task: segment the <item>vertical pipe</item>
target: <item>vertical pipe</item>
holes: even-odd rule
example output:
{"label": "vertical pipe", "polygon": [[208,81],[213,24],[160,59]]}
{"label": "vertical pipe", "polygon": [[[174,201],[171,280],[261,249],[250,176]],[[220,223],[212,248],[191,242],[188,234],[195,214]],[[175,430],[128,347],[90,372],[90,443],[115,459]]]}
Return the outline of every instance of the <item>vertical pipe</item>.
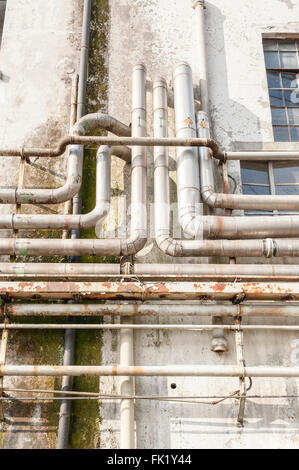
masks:
{"label": "vertical pipe", "polygon": [[203,112],[204,110],[209,116],[209,94],[208,90],[207,69],[207,58],[205,42],[205,25],[204,16],[205,4],[204,0],[192,0],[193,5],[192,6],[194,9],[197,16],[198,25],[197,29],[198,37],[198,64],[200,76],[200,98]]}
{"label": "vertical pipe", "polygon": [[[131,184],[135,183],[131,193],[131,237],[135,238],[136,236],[147,237],[145,230],[147,226],[146,193],[145,189],[147,184],[146,173],[146,156],[145,147],[133,147],[132,151],[131,174]],[[144,137],[146,134],[146,98],[145,87],[146,83],[145,68],[143,64],[138,64],[133,68],[132,87],[132,137]],[[134,401],[123,399],[120,404],[120,449],[131,449],[135,448],[135,430],[134,407]],[[133,329],[123,329],[120,333],[120,364],[125,366],[134,364],[134,344]],[[134,392],[134,381],[133,377],[126,376],[121,380],[120,393],[126,395],[132,395]],[[131,317],[126,317],[121,320],[127,322],[132,322]]]}
{"label": "vertical pipe", "polygon": [[[81,118],[85,113],[86,89],[88,58],[89,37],[91,10],[91,0],[85,0],[84,3],[83,16],[82,37],[80,61],[80,66],[78,90],[77,113],[77,120]],[[71,400],[62,400],[60,406],[57,445],[57,449],[64,449],[68,447],[71,410]],[[74,365],[75,345],[76,338],[75,334],[75,330],[68,329],[65,333],[65,339],[63,365]],[[81,190],[73,199],[73,207],[72,214],[81,214]],[[68,376],[63,376],[62,383],[62,391],[70,391],[72,387],[72,377]],[[71,236],[72,239],[79,238],[80,234],[79,230],[73,230]],[[78,257],[72,255],[71,262],[78,262]],[[69,303],[73,303],[73,301],[69,301]]]}

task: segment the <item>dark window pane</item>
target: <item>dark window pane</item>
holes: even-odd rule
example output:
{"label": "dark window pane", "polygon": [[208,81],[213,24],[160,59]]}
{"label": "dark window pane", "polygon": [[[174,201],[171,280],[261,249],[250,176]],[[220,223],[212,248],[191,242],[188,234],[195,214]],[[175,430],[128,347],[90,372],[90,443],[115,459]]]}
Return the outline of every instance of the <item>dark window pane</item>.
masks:
{"label": "dark window pane", "polygon": [[295,91],[284,91],[285,103],[286,106],[289,107],[298,107],[299,105],[299,91],[297,90],[293,90]]}
{"label": "dark window pane", "polygon": [[273,162],[273,166],[274,180],[275,184],[280,183],[284,184],[291,183],[299,183],[299,165],[294,162]]}
{"label": "dark window pane", "polygon": [[281,68],[287,68],[285,69],[293,68],[297,68],[298,66],[297,56],[296,52],[281,52],[280,54]]}
{"label": "dark window pane", "polygon": [[273,39],[264,39],[263,42],[264,50],[276,50],[278,49],[277,40]]}
{"label": "dark window pane", "polygon": [[287,125],[286,114],[285,108],[271,108],[272,120],[273,124],[286,125]]}
{"label": "dark window pane", "polygon": [[292,127],[290,128],[291,134],[291,141],[295,142],[299,142],[299,127]]}
{"label": "dark window pane", "polygon": [[245,183],[269,184],[268,171],[268,164],[263,162],[247,162],[243,161],[241,164],[241,170],[242,182]]}
{"label": "dark window pane", "polygon": [[287,127],[283,127],[273,126],[274,140],[280,142],[284,142],[289,141],[288,129]]}
{"label": "dark window pane", "polygon": [[265,60],[266,68],[278,68],[280,67],[278,57],[278,53],[274,52],[265,52]]}
{"label": "dark window pane", "polygon": [[280,107],[284,106],[282,98],[282,91],[278,90],[269,90],[270,104],[272,106],[280,106]]}
{"label": "dark window pane", "polygon": [[[297,77],[296,73],[288,73],[284,72],[283,74],[282,72],[282,78],[283,88],[297,88]],[[269,71],[268,73],[270,73]]]}
{"label": "dark window pane", "polygon": [[277,195],[299,195],[299,186],[289,186],[285,185],[287,186],[277,186],[275,187],[275,191]]}
{"label": "dark window pane", "polygon": [[264,186],[258,186],[243,184],[243,194],[252,195],[269,195],[270,193],[270,187]]}
{"label": "dark window pane", "polygon": [[295,41],[280,40],[282,41],[278,41],[279,45],[279,49],[282,51],[295,51],[296,49]]}
{"label": "dark window pane", "polygon": [[269,71],[267,71],[267,75],[268,85],[269,88],[281,88],[279,72]]}
{"label": "dark window pane", "polygon": [[289,122],[290,124],[294,124],[299,125],[299,107],[297,108],[288,108],[288,112]]}

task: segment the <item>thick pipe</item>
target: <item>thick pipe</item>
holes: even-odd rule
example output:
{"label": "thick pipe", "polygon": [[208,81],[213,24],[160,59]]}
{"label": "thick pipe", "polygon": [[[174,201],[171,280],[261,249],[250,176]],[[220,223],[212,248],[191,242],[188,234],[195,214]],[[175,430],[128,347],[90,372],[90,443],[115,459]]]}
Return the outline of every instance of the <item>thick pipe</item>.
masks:
{"label": "thick pipe", "polygon": [[214,315],[226,317],[234,316],[263,317],[299,317],[299,303],[281,302],[275,302],[274,301],[261,303],[244,303],[238,304],[226,303],[222,304],[218,303],[188,304],[185,303],[177,304],[162,303],[158,304],[126,304],[122,303],[114,304],[46,304],[10,303],[5,305],[5,312],[8,317],[29,316],[102,316],[155,316],[159,315],[170,316],[193,316],[197,315],[202,316],[212,316]]}
{"label": "thick pipe", "polygon": [[176,365],[154,366],[150,365],[144,366],[122,366],[118,365],[96,366],[62,366],[40,365],[0,365],[0,375],[7,376],[61,376],[65,375],[80,376],[178,376],[217,377],[275,377],[279,378],[288,377],[299,377],[299,367],[280,367],[252,366],[244,368],[239,366],[233,365],[212,366],[206,365]]}
{"label": "thick pipe", "polygon": [[204,0],[192,0],[192,7],[195,11],[197,18],[198,25],[197,30],[198,35],[197,54],[198,66],[200,73],[200,91],[201,109],[209,115],[209,94],[208,87],[207,64],[207,56],[205,42],[205,21],[204,16],[205,4]]}
{"label": "thick pipe", "polygon": [[[132,274],[136,274],[140,277],[164,277],[168,276],[185,277],[198,277],[204,279],[208,278],[219,279],[235,278],[267,279],[275,278],[278,279],[296,279],[299,275],[299,265],[242,264],[233,265],[225,264],[152,264],[137,264],[132,267]],[[86,279],[94,277],[117,276],[121,274],[119,264],[85,263],[0,263],[0,279],[7,277],[20,278],[41,277],[46,278],[57,277],[57,279],[68,279],[75,278]],[[126,278],[126,276],[122,274],[122,277]]]}
{"label": "thick pipe", "polygon": [[81,229],[94,227],[104,219],[108,213],[110,206],[110,147],[106,146],[100,146],[97,153],[96,176],[96,204],[93,210],[86,214],[82,214],[77,210],[72,215],[60,214],[16,214],[4,215],[0,221],[0,228],[27,229]]}
{"label": "thick pipe", "polygon": [[[190,237],[200,239],[205,238],[216,239],[256,239],[275,237],[299,237],[299,216],[288,215],[281,217],[264,216],[262,225],[260,216],[250,217],[202,216],[200,208],[199,169],[196,149],[189,150],[177,148],[177,181],[178,211],[179,221],[184,233]],[[175,111],[177,137],[193,137],[195,133],[195,122],[192,92],[192,78],[191,69],[188,64],[184,63],[176,67],[174,74]],[[208,149],[200,149],[200,158],[201,168],[200,175],[202,188],[201,192],[205,202],[210,201],[210,190],[214,187],[212,163]],[[209,141],[208,119],[206,113],[198,111],[198,134]],[[287,201],[283,207],[289,209],[287,202],[292,202],[293,197],[283,196],[282,200]],[[224,194],[223,198],[228,199],[234,197],[238,199],[240,195],[228,195]],[[254,208],[265,209],[265,204],[261,207],[253,203]],[[265,196],[257,196],[261,202],[265,201]],[[247,195],[241,195],[241,200],[247,200]],[[296,201],[292,207],[298,209],[299,205]],[[223,207],[231,207],[229,204]],[[274,208],[278,208],[277,203]]]}
{"label": "thick pipe", "polygon": [[[147,239],[147,206],[146,193],[147,171],[145,150],[143,146],[135,146],[132,151],[131,174],[131,233],[127,239],[106,239],[102,240],[92,239],[79,240],[71,239],[26,239],[21,244],[21,251],[28,254],[31,250],[27,242],[30,240],[35,247],[33,251],[37,252],[41,250],[48,254],[54,249],[54,251],[68,253],[68,255],[76,255],[91,254],[113,255],[117,256],[134,254],[142,249]],[[144,139],[145,131],[145,69],[143,65],[137,65],[133,71],[133,132],[138,135],[132,139]],[[77,229],[84,227],[92,226],[99,221],[99,212],[93,212],[83,215],[61,216],[64,220],[62,225],[59,216],[54,215],[52,228],[70,228]],[[101,194],[98,207],[107,208],[107,193],[110,188],[108,172],[111,165],[107,165],[108,147],[101,146],[98,152],[98,160],[97,171],[104,167],[105,180],[103,189],[99,179],[99,173],[97,179],[99,183],[98,190]],[[78,121],[75,127],[75,132],[81,132],[82,129],[92,131],[97,124],[97,119],[84,116],[83,120]],[[28,216],[34,217],[35,227],[42,228],[38,223],[41,217],[49,217],[48,216]],[[0,245],[5,245],[13,240],[1,239]],[[22,225],[14,219],[14,227]],[[42,248],[40,241],[46,242]]]}
{"label": "thick pipe", "polygon": [[[0,323],[0,329],[23,330],[57,330],[61,329],[74,330],[120,330],[120,351],[123,358],[119,365],[133,365],[133,360],[128,339],[133,330],[172,330],[200,332],[215,330],[219,329],[219,325],[210,325],[194,324],[190,325],[172,324],[111,324],[20,324],[10,324]],[[299,326],[293,325],[244,325],[240,326],[232,325],[221,325],[221,329],[232,331],[253,330],[288,331],[299,331]],[[127,427],[123,427],[125,435],[127,432],[126,441],[126,447],[133,444],[129,435]],[[125,405],[122,409],[130,416],[130,422],[132,414]],[[132,389],[132,386],[126,387],[122,384],[121,390]],[[120,395],[129,395],[129,392],[125,393],[123,390]],[[70,365],[74,360],[67,359]],[[131,364],[125,364],[125,362],[132,362]],[[66,349],[65,356],[69,353]],[[124,417],[124,422],[128,419]],[[64,365],[66,365],[64,356]],[[131,442],[129,445],[129,438]]]}

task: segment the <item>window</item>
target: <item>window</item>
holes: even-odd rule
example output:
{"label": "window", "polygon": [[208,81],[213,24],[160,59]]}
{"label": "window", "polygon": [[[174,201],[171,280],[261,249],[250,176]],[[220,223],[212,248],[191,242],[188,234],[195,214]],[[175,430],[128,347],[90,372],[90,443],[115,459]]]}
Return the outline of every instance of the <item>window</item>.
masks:
{"label": "window", "polygon": [[299,141],[299,58],[298,54],[299,48],[299,40],[281,39],[264,39],[263,41],[265,62],[266,68],[270,103],[271,107],[273,131],[275,141],[288,142],[286,141],[294,142]]}
{"label": "window", "polygon": [[[269,96],[271,109],[274,140],[282,142],[299,142],[299,39],[273,39],[263,39],[264,54],[267,76]],[[299,165],[295,162],[251,162],[241,161],[241,173],[243,194],[258,195],[299,195]],[[262,215],[293,214],[299,211],[287,211],[283,210],[277,211],[246,210],[245,215]]]}
{"label": "window", "polygon": [[[299,165],[295,162],[251,162],[241,161],[241,170],[243,194],[258,195],[299,195]],[[262,214],[273,215],[294,214],[299,212],[297,211],[288,211],[284,210],[276,211],[269,211],[248,210],[244,212],[247,215],[257,215]]]}
{"label": "window", "polygon": [[4,21],[6,6],[6,0],[0,0],[0,46],[1,44],[2,35],[3,31]]}

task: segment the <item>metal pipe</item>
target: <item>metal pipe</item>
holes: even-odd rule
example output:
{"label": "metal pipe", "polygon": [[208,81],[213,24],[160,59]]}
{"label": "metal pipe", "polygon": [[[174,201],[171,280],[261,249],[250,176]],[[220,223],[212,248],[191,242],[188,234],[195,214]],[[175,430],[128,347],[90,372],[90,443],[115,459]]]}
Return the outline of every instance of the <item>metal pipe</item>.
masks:
{"label": "metal pipe", "polygon": [[[210,140],[209,141],[196,138],[189,139],[177,138],[174,137],[161,139],[156,139],[152,137],[117,137],[69,135],[59,140],[56,148],[32,148],[18,147],[14,148],[0,149],[0,156],[17,157],[28,157],[32,156],[47,157],[56,157],[62,155],[68,145],[82,145],[93,144],[99,146],[104,145],[149,146],[151,147],[156,145],[161,146],[170,146],[175,147],[179,146],[188,147],[210,147],[214,155],[220,153],[216,141]],[[97,113],[98,116],[101,113]]]}
{"label": "metal pipe", "polygon": [[86,214],[81,214],[77,211],[71,215],[65,214],[16,214],[4,215],[0,221],[0,228],[27,229],[77,229],[94,227],[104,219],[109,212],[110,204],[110,147],[106,146],[100,146],[97,153],[96,174],[96,204],[93,210]]}
{"label": "metal pipe", "polygon": [[[209,149],[199,148],[200,162],[200,174],[201,194],[202,200],[212,208],[248,209],[263,210],[298,210],[299,206],[299,196],[277,195],[256,195],[234,194],[219,193],[215,192],[214,178],[213,173],[213,161]],[[196,116],[197,124],[197,136],[201,138],[210,138],[209,127],[209,121],[206,113],[199,111]],[[290,220],[293,228],[294,228],[293,222],[298,223],[293,219],[285,220],[285,215],[282,223],[282,219],[278,217],[271,219],[275,220],[275,224],[271,224],[274,230],[274,225],[282,225],[285,229],[285,233],[293,230],[284,223],[290,224]],[[256,232],[258,221],[256,217],[241,217],[246,226],[250,223]],[[264,217],[263,222],[269,223],[269,217]],[[238,218],[234,217],[234,221],[236,218],[238,223]],[[225,223],[226,219],[222,218]]]}
{"label": "metal pipe", "polygon": [[299,159],[299,152],[293,151],[287,151],[278,150],[274,151],[252,151],[234,152],[224,152],[224,160],[228,160],[263,161],[294,161]]}
{"label": "metal pipe", "polygon": [[[5,188],[0,188],[0,203],[5,204],[33,204],[37,203],[50,204],[54,204],[64,202],[70,199],[76,195],[81,187],[83,162],[83,150],[82,146],[76,145],[72,145],[69,149],[67,179],[63,186],[53,189],[33,189],[25,188],[21,189]],[[129,127],[108,115],[100,113],[96,113],[85,116],[79,120],[73,128],[74,139],[84,136],[89,132],[102,129],[107,130],[121,136],[130,136],[131,132]],[[126,162],[128,158],[128,149],[124,151],[117,149],[116,155],[122,157],[124,154]],[[2,221],[1,224],[2,227],[6,222]]]}
{"label": "metal pipe", "polygon": [[[90,27],[91,7],[91,0],[84,0],[83,14],[82,41],[81,46],[80,65],[79,82],[78,86],[77,121],[85,114],[86,91],[87,71],[88,54]],[[71,402],[64,397],[60,404],[59,420],[57,442],[56,449],[64,449],[68,448],[71,413]],[[75,330],[68,328],[65,331],[63,366],[68,366],[73,365],[75,361],[75,343],[76,339]],[[72,212],[76,217],[81,211],[81,188],[73,198],[72,205]],[[66,391],[71,390],[73,382],[72,377],[66,376],[62,376],[62,391]],[[100,202],[100,195],[98,170],[100,166],[99,156],[97,154],[97,177],[96,200],[99,205]],[[79,229],[72,231],[71,235],[72,239],[77,239],[80,235]],[[71,257],[71,262],[77,261],[76,257]],[[108,150],[106,158],[109,160],[110,155]],[[72,318],[68,317],[69,323],[72,322]],[[107,186],[106,179],[103,184]],[[67,304],[72,304],[72,299]],[[108,160],[108,167],[111,165]],[[109,190],[110,188],[110,178],[109,180]],[[105,178],[107,176],[104,172]],[[82,154],[83,156],[83,147]],[[83,161],[82,166],[83,169]]]}
{"label": "metal pipe", "polygon": [[[147,210],[146,189],[147,175],[145,150],[143,146],[135,146],[132,151],[131,174],[131,208],[132,212],[130,236],[126,239],[106,239],[102,240],[92,239],[79,240],[73,239],[51,239],[53,240],[43,239],[46,243],[42,248],[40,244],[41,239],[30,239],[37,249],[49,254],[52,249],[73,255],[93,254],[112,255],[120,256],[134,254],[142,249],[147,239]],[[101,146],[98,152],[97,159],[98,203],[95,209],[88,214],[83,215],[61,216],[36,215],[24,216],[21,220],[14,218],[9,221],[9,216],[3,216],[2,223],[6,224],[13,221],[13,227],[23,227],[23,223],[28,228],[50,228],[44,221],[51,217],[51,228],[69,228],[78,229],[82,227],[94,226],[107,213],[108,201],[108,193],[110,189],[110,163],[108,166],[108,147]],[[143,139],[145,134],[145,69],[143,65],[137,65],[133,71],[133,130],[136,135],[133,139]],[[74,132],[92,131],[97,125],[97,114],[85,116],[77,122]],[[26,239],[20,250],[28,254],[31,250]],[[0,239],[0,245],[4,245],[12,240]],[[99,180],[102,169],[105,176],[103,183]],[[30,226],[30,220],[34,222]]]}
{"label": "metal pipe", "polygon": [[[264,216],[262,225],[259,216],[236,217],[206,216],[201,215],[199,180],[198,154],[195,148],[188,150],[180,148],[177,151],[177,181],[178,211],[179,221],[184,233],[193,238],[248,239],[275,237],[299,237],[299,216],[283,215],[283,223],[281,217]],[[196,132],[192,91],[192,73],[189,64],[183,63],[176,67],[174,75],[176,133],[178,137],[193,137]],[[201,167],[200,176],[202,197],[206,203],[211,200],[210,192],[214,186],[212,160],[208,149],[199,149]],[[197,131],[200,136],[209,140],[209,131],[207,114],[200,111],[198,120]],[[298,201],[293,204],[294,196],[283,196],[284,208],[299,208]],[[238,199],[240,195],[229,195],[223,194],[224,199],[234,198]],[[265,196],[258,196],[262,205],[265,200]],[[254,208],[266,209],[266,207],[253,204]],[[247,201],[247,195],[241,195],[242,200]],[[281,208],[276,203],[271,208]],[[229,204],[222,207],[231,207]],[[250,207],[246,202],[245,207]],[[277,196],[281,200],[281,196]]]}
{"label": "metal pipe", "polygon": [[155,316],[159,315],[170,316],[197,316],[211,316],[215,315],[225,317],[237,316],[260,317],[299,317],[299,303],[281,302],[276,302],[272,301],[261,303],[243,303],[239,304],[223,303],[177,304],[162,303],[152,304],[143,303],[139,304],[130,304],[121,303],[113,304],[47,304],[9,303],[5,305],[5,312],[8,317],[29,316],[120,316]]}
{"label": "metal pipe", "polygon": [[195,11],[197,18],[198,24],[197,31],[198,37],[197,52],[197,56],[198,66],[200,73],[200,93],[201,109],[209,115],[209,93],[208,88],[207,65],[207,57],[205,43],[205,25],[204,16],[205,4],[204,0],[192,0],[192,7]]}
{"label": "metal pipe", "polygon": [[[299,275],[299,265],[242,264],[233,265],[225,264],[152,264],[137,264],[132,267],[132,274],[136,274],[140,277],[157,277],[176,276],[176,278],[185,276],[194,277],[198,277],[202,279],[213,278],[214,280],[231,278],[236,279],[246,278],[253,279],[296,279]],[[12,277],[15,278],[36,278],[40,277],[47,278],[55,277],[58,279],[65,279],[80,278],[81,280],[94,277],[121,276],[125,278],[127,276],[120,273],[120,265],[115,263],[111,264],[95,263],[0,263],[0,279]]]}
{"label": "metal pipe", "polygon": [[118,365],[96,366],[68,366],[34,365],[0,365],[0,375],[7,376],[61,376],[65,375],[80,376],[177,376],[217,377],[238,377],[242,376],[247,377],[299,377],[299,367],[281,367],[251,366],[243,368],[239,366],[233,365],[209,366],[211,365],[176,365],[154,366],[150,365],[144,366],[124,366]]}
{"label": "metal pipe", "polygon": [[[204,217],[199,215],[200,203],[198,155],[195,148],[183,149],[178,149],[177,168],[177,188],[179,221],[185,233],[194,237],[201,238],[205,235],[215,238],[225,235],[226,239],[238,236],[243,239],[250,234],[251,238],[260,238],[260,240],[223,240],[215,241],[196,239],[198,240],[173,240],[170,233],[168,167],[167,150],[156,147],[154,151],[155,157],[155,234],[157,245],[164,253],[173,256],[278,256],[278,252],[296,253],[295,246],[299,246],[296,240],[288,240],[285,244],[282,240],[262,239],[269,234],[269,230],[277,231],[280,235],[299,231],[299,216],[298,220],[298,228],[292,225],[293,219],[285,220],[287,228],[273,218],[264,218],[261,225],[259,217],[241,218],[236,218],[208,216]],[[194,112],[193,107],[191,70],[187,63],[183,63],[176,68],[174,76],[175,103],[176,115],[176,129],[180,135],[188,138],[193,136],[195,132]],[[155,137],[165,136],[167,131],[164,123],[167,116],[167,95],[165,81],[160,80],[154,83],[154,127]],[[255,231],[252,230],[251,223],[255,225]]]}
{"label": "metal pipe", "polygon": [[[163,330],[196,331],[201,332],[219,329],[219,325],[207,325],[195,324],[191,325],[171,324],[91,324],[12,324],[0,323],[0,329],[23,330],[31,329],[32,330],[54,330],[67,329],[67,333],[71,330],[121,330],[120,335],[120,349],[122,360],[120,365],[133,365],[133,360],[132,355],[129,351],[130,347],[130,336],[134,330]],[[221,325],[221,329],[232,331],[253,330],[289,331],[299,331],[299,326],[293,325],[244,325],[240,326],[230,325]],[[131,413],[124,405],[125,412],[131,415]],[[73,364],[73,359],[68,359],[69,364]],[[122,383],[121,390],[127,388]],[[129,393],[121,392],[122,396]],[[65,350],[65,354],[69,354],[69,351]],[[131,364],[125,364],[125,362],[131,362]],[[65,361],[64,359],[63,364],[66,365]],[[125,439],[129,439],[128,435]],[[130,384],[130,389],[132,388]]]}

